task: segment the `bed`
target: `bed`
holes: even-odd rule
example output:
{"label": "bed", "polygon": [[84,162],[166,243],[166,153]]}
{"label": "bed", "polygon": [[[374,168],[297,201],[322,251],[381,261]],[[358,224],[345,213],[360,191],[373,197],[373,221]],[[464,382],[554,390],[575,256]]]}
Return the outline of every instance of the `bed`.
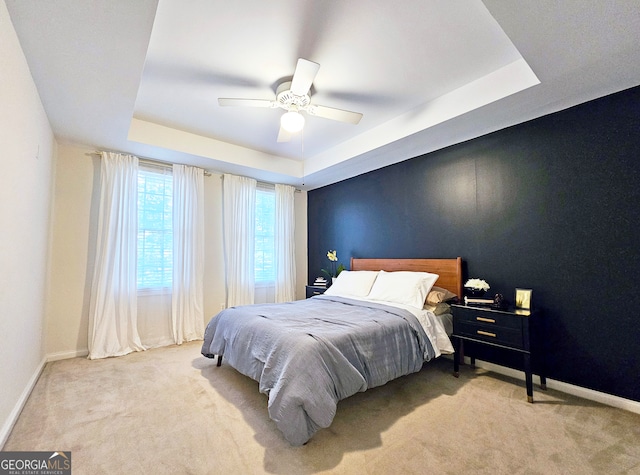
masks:
{"label": "bed", "polygon": [[279,304],[259,304],[227,308],[211,319],[207,326],[201,353],[208,358],[218,357],[218,367],[223,360],[241,373],[257,381],[261,392],[268,395],[268,414],[290,444],[296,446],[304,444],[320,429],[329,427],[335,415],[338,402],[358,392],[382,385],[391,380],[420,370],[425,362],[453,350],[441,319],[426,303],[438,290],[440,297],[452,298],[462,296],[462,258],[451,259],[351,259],[350,270],[342,273],[326,293],[304,300]]}

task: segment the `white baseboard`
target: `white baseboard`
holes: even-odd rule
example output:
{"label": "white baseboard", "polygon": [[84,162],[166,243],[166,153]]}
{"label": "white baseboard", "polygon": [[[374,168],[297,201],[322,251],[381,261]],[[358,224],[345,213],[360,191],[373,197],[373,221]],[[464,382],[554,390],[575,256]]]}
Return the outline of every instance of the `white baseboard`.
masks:
{"label": "white baseboard", "polygon": [[83,357],[88,355],[88,349],[83,349],[81,350],[75,350],[59,352],[51,353],[47,354],[46,361],[49,362],[78,357]]}
{"label": "white baseboard", "polygon": [[0,432],[0,450],[2,450],[19,416],[42,372],[47,361],[47,357],[44,357],[37,367],[33,374],[29,380],[21,395],[7,419],[4,423]]}
{"label": "white baseboard", "polygon": [[[640,402],[635,401],[589,389],[563,382],[547,378],[547,387],[568,394],[632,412],[640,415]],[[525,380],[524,372],[476,359],[475,366],[481,368],[523,381]],[[533,377],[534,384],[540,385],[539,376],[535,375]],[[465,356],[465,363],[470,364],[470,358]]]}

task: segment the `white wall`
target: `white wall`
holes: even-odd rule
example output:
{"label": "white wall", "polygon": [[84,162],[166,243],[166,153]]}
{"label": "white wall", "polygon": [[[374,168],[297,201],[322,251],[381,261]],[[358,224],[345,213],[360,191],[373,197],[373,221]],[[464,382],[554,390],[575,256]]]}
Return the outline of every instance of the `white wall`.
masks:
{"label": "white wall", "polygon": [[[62,143],[58,146],[52,250],[52,278],[48,310],[47,339],[47,352],[51,360],[87,354],[87,336],[91,278],[93,274],[99,200],[99,182],[100,164],[94,148]],[[225,301],[224,265],[222,235],[222,181],[217,173],[205,178],[205,256],[204,297],[205,323],[220,310]],[[307,207],[306,192],[295,193],[297,284],[297,298],[304,299],[307,270]]]}
{"label": "white wall", "polygon": [[60,143],[58,147],[53,218],[51,269],[52,278],[49,287],[47,329],[47,353],[50,359],[58,359],[83,355],[87,355],[89,298],[96,241],[99,195],[94,195],[94,190],[99,190],[100,165],[98,157],[85,155],[94,150]]}
{"label": "white wall", "polygon": [[51,197],[56,148],[54,137],[4,2],[0,1],[0,245],[0,448],[4,442],[44,364],[45,357],[44,334],[49,248]]}

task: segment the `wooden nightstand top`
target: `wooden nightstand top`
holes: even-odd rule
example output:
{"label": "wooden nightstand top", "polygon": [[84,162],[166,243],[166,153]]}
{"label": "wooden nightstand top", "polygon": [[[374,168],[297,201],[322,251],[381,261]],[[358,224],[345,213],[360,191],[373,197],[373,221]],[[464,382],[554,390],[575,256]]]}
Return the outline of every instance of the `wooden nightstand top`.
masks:
{"label": "wooden nightstand top", "polygon": [[465,304],[463,301],[451,303],[451,306],[463,309],[466,309],[483,312],[492,312],[501,313],[520,316],[523,317],[530,317],[536,311],[526,309],[516,308],[512,306],[500,307],[495,307],[488,305],[483,305]]}

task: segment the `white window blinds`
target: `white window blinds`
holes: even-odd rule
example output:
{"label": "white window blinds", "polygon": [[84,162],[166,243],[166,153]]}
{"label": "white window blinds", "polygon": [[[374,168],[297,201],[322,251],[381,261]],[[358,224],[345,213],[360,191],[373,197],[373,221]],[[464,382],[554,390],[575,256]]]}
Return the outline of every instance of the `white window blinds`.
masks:
{"label": "white window blinds", "polygon": [[256,191],[256,211],[255,218],[256,222],[255,231],[255,282],[258,284],[274,284],[276,275],[275,272],[275,191],[273,185],[258,184]]}
{"label": "white window blinds", "polygon": [[137,247],[137,289],[159,290],[163,289],[170,290],[172,286],[173,237],[172,224],[172,202],[173,186],[171,170],[163,168],[149,167],[142,168],[142,163],[138,173],[138,224]]}

